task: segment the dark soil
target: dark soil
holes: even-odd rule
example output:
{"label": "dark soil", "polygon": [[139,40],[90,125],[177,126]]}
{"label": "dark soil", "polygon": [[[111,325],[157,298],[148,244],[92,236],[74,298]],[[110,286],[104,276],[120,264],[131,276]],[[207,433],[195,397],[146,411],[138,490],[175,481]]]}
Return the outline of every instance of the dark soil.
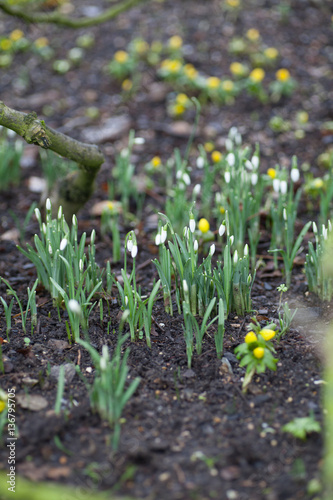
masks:
{"label": "dark soil", "polygon": [[[323,317],[329,319],[329,305],[319,303],[308,293],[302,264],[294,267],[292,285],[287,296],[290,308],[299,307],[299,320],[276,347],[279,360],[277,371],[255,376],[245,396],[241,391],[241,380],[245,373],[234,355],[234,348],[242,342],[250,317],[229,316],[226,325],[224,356],[230,361],[232,373],[226,371],[216,356],[213,337],[207,336],[201,357],[194,355],[192,369],[188,370],[181,316],[166,316],[162,301],[157,301],[153,311],[152,348],[148,349],[144,341],[126,343],[130,348],[130,378],[141,377],[140,385],[126,407],[118,451],[113,453],[110,444],[110,428],[90,411],[87,390],[78,375],[64,388],[64,414],[58,417],[53,412],[58,382],[49,375],[51,367],[65,363],[79,364],[83,373],[92,381],[94,372],[89,355],[78,345],[69,345],[64,320],[60,323],[48,295],[40,288],[38,292],[38,326],[26,348],[18,308],[14,306],[15,322],[9,342],[2,345],[5,373],[0,378],[2,390],[15,386],[17,394],[41,395],[49,402],[44,410],[32,411],[16,406],[16,416],[19,433],[16,450],[17,473],[36,481],[46,480],[130,495],[134,498],[276,500],[313,498],[306,493],[309,480],[320,477],[324,442],[320,434],[310,434],[304,443],[281,431],[282,426],[294,418],[312,414],[322,423],[320,384],[322,375],[319,348]],[[154,154],[168,160],[176,146],[185,151],[189,130],[176,133],[166,112],[167,91],[158,98],[153,90],[156,77],[153,68],[145,74],[139,91],[129,101],[121,98],[119,85],[103,69],[117,49],[125,49],[132,38],[140,35],[149,42],[157,39],[165,41],[174,34],[180,34],[188,48],[188,60],[206,75],[226,75],[231,61],[225,50],[231,35],[242,35],[250,28],[257,28],[266,45],[278,47],[282,55],[280,67],[287,67],[300,85],[294,94],[274,105],[263,105],[253,98],[241,96],[231,108],[211,104],[203,107],[196,144],[212,139],[221,147],[231,125],[238,127],[246,144],[260,143],[263,171],[278,164],[287,165],[295,153],[300,164],[307,162],[315,176],[324,174],[315,161],[333,139],[321,133],[321,123],[333,119],[332,94],[331,90],[333,39],[328,2],[294,0],[286,17],[281,17],[281,3],[273,0],[246,2],[235,23],[225,20],[220,1],[168,1],[148,3],[120,16],[117,20],[91,29],[95,36],[95,43],[80,66],[61,76],[52,71],[52,62],[43,64],[30,52],[17,55],[13,66],[1,72],[1,99],[10,107],[27,112],[33,110],[42,118],[47,105],[53,108],[51,116],[45,118],[49,125],[81,140],[87,127],[102,125],[109,118],[119,114],[126,115],[137,135],[146,138],[145,146],[136,148],[134,160],[138,173]],[[79,232],[97,230],[96,259],[103,267],[112,255],[112,239],[100,237],[100,219],[90,214],[96,201],[108,199],[105,186],[114,162],[114,154],[127,144],[128,128],[119,136],[100,145],[106,157],[93,198],[79,214]],[[33,175],[41,175],[41,168],[36,155],[29,146],[24,154],[25,164],[20,185],[0,194],[0,220],[2,233],[15,227],[9,209],[22,220],[31,203],[40,197],[28,190],[27,181]],[[147,222],[152,213],[163,210],[163,192],[151,198],[147,195],[141,220],[136,224],[139,250],[137,279],[144,290],[149,290],[157,274],[151,260],[157,254],[152,240],[157,227]],[[276,287],[283,282],[283,271],[273,272],[264,234],[258,251],[266,266],[257,273],[252,295],[254,311],[271,320],[276,321],[279,297]],[[16,248],[15,242],[4,239],[0,241],[0,275],[9,281],[24,303],[27,289],[36,279],[36,270]],[[64,58],[68,49],[74,46],[76,37],[88,30],[75,31],[48,26],[27,25],[3,15],[0,19],[0,34],[19,27],[32,39],[47,35],[59,59]],[[91,342],[100,352],[103,344],[115,347],[120,307],[118,300],[113,300],[101,324],[97,310],[91,314],[89,333]],[[296,139],[293,131],[275,135],[268,126],[269,119],[276,114],[292,121],[301,108],[309,112],[309,126],[303,139]],[[85,117],[85,107],[97,106],[101,116],[93,123]],[[33,219],[27,228],[26,240],[32,242],[39,225]],[[0,469],[7,469],[7,449],[0,451]],[[0,316],[0,332],[5,340],[5,318]],[[310,220],[312,214],[303,210],[299,220]],[[112,265],[113,271],[119,275],[121,264]],[[131,228],[121,224],[122,237]],[[6,296],[6,286],[1,283],[0,294]],[[190,113],[185,118],[190,125],[194,119]],[[111,333],[107,335],[107,324],[111,321]],[[72,2],[83,6],[89,2]]]}

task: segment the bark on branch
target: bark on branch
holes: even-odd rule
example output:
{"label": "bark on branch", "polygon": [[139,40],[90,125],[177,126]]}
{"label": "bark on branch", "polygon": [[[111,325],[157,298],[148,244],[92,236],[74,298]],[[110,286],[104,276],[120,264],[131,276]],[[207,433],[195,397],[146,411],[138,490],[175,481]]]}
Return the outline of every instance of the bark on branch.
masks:
{"label": "bark on branch", "polygon": [[70,223],[72,215],[78,211],[88,200],[93,192],[94,188],[94,180],[104,160],[104,156],[97,146],[80,142],[65,135],[47,126],[43,120],[38,120],[36,113],[33,112],[28,114],[14,110],[8,107],[0,100],[0,125],[12,130],[25,139],[28,144],[35,144],[45,149],[49,149],[64,157],[74,161],[78,164],[78,170],[69,174],[64,178],[60,180],[49,195],[55,210],[62,204],[65,217]]}
{"label": "bark on branch", "polygon": [[73,18],[65,16],[56,11],[48,13],[22,11],[18,6],[8,4],[7,0],[0,0],[0,10],[4,11],[7,14],[21,19],[30,23],[51,23],[71,28],[77,28],[88,27],[103,23],[116,17],[121,13],[126,11],[138,4],[146,0],[125,0],[119,4],[111,7],[98,15],[90,18],[85,17],[81,18]]}

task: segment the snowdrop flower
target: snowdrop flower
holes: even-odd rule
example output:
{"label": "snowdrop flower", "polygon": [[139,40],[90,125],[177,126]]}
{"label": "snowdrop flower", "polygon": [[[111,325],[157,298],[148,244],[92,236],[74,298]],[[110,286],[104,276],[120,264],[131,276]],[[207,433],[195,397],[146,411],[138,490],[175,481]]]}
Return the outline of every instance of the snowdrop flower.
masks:
{"label": "snowdrop flower", "polygon": [[287,211],[285,207],[283,210],[283,218],[286,222],[287,220]]}
{"label": "snowdrop flower", "polygon": [[155,237],[155,245],[158,246],[161,244],[161,234],[159,233],[157,233]]}
{"label": "snowdrop flower", "polygon": [[226,157],[226,160],[229,166],[231,166],[231,167],[235,165],[235,155],[233,153],[229,153]]}
{"label": "snowdrop flower", "polygon": [[178,180],[182,177],[182,173],[181,170],[177,170],[176,175],[176,179],[178,179]]}
{"label": "snowdrop flower", "polygon": [[280,190],[281,194],[286,194],[287,192],[288,184],[287,186],[287,181],[283,180],[281,180],[280,185]]}
{"label": "snowdrop flower", "polygon": [[109,361],[109,356],[108,347],[105,345],[103,345],[102,350],[102,355],[100,359],[100,367],[102,371],[106,370],[108,361]]}
{"label": "snowdrop flower", "polygon": [[252,164],[255,169],[257,169],[259,166],[259,157],[255,155],[253,157],[252,155],[251,162]]}
{"label": "snowdrop flower", "polygon": [[81,307],[78,301],[74,299],[70,299],[68,303],[68,306],[71,312],[75,313],[73,314],[81,315]]}
{"label": "snowdrop flower", "polygon": [[332,224],[330,220],[328,220],[328,231],[331,232],[332,230]]}
{"label": "snowdrop flower", "polygon": [[199,251],[198,250],[198,242],[196,239],[193,244],[194,253],[195,252]]}
{"label": "snowdrop flower", "polygon": [[183,283],[183,289],[184,293],[188,293],[188,291],[189,291],[187,282],[184,278]]}
{"label": "snowdrop flower", "polygon": [[46,209],[47,211],[51,211],[52,207],[51,202],[49,198],[47,198],[46,203]]}
{"label": "snowdrop flower", "polygon": [[128,305],[128,301],[129,303],[128,298],[128,297],[129,296],[125,295],[124,300],[126,308]]}
{"label": "snowdrop flower", "polygon": [[53,253],[51,244],[49,244],[48,249],[50,255],[52,256]]}
{"label": "snowdrop flower", "polygon": [[199,156],[196,161],[196,164],[199,169],[202,169],[204,167],[205,163],[205,161],[203,157],[201,156]]}
{"label": "snowdrop flower", "polygon": [[91,233],[90,240],[90,244],[93,245],[94,245],[96,236],[96,232],[94,228]]}
{"label": "snowdrop flower", "polygon": [[251,183],[254,187],[257,184],[258,180],[258,174],[256,173],[252,173],[251,178]]}
{"label": "snowdrop flower", "polygon": [[327,228],[323,225],[322,226],[322,235],[325,241],[326,239],[327,241],[328,236],[328,232]]}
{"label": "snowdrop flower", "polygon": [[66,248],[68,241],[66,238],[63,238],[60,243],[60,251],[62,251]]}
{"label": "snowdrop flower", "polygon": [[136,137],[134,140],[134,144],[141,145],[145,143],[145,139],[141,137]]}
{"label": "snowdrop flower", "polygon": [[273,181],[273,190],[277,193],[279,193],[280,189],[280,180],[278,178],[274,178]]}
{"label": "snowdrop flower", "polygon": [[161,241],[162,245],[166,240],[167,236],[167,227],[166,225],[162,227],[161,232]]}
{"label": "snowdrop flower", "polygon": [[244,257],[247,257],[249,253],[249,249],[248,244],[245,244],[244,248],[244,252],[242,253],[244,253]]}
{"label": "snowdrop flower", "polygon": [[77,226],[77,218],[75,214],[73,214],[72,219],[72,224],[74,227]]}
{"label": "snowdrop flower", "polygon": [[42,226],[42,231],[45,237],[46,233],[46,225],[43,221]]}
{"label": "snowdrop flower", "polygon": [[200,184],[196,184],[193,189],[193,194],[196,198],[198,196],[201,190],[201,186]]}
{"label": "snowdrop flower", "polygon": [[252,171],[254,169],[254,165],[250,162],[252,161],[246,160],[245,162],[245,166],[248,170]]}
{"label": "snowdrop flower", "polygon": [[231,139],[227,138],[225,141],[225,147],[227,151],[231,151],[233,148],[233,143]]}
{"label": "snowdrop flower", "polygon": [[225,180],[227,184],[229,184],[231,179],[231,176],[229,171],[226,171],[224,175]]}
{"label": "snowdrop flower", "polygon": [[234,138],[234,141],[236,145],[240,146],[242,143],[242,138],[241,134],[237,132],[237,133]]}
{"label": "snowdrop flower", "polygon": [[189,239],[189,228],[186,226],[185,225],[183,232],[183,237]]}
{"label": "snowdrop flower", "polygon": [[84,267],[83,262],[82,258],[81,260],[80,258],[79,264],[79,268],[80,272],[82,272]]}
{"label": "snowdrop flower", "polygon": [[195,225],[195,220],[193,214],[190,214],[189,226],[191,233],[194,233],[196,224]]}
{"label": "snowdrop flower", "polygon": [[237,127],[234,126],[230,128],[229,133],[229,138],[233,140],[236,136],[238,134],[238,130]]}
{"label": "snowdrop flower", "polygon": [[225,226],[226,225],[222,224],[219,226],[219,230],[218,231],[220,236],[222,237],[224,235],[225,231]]}
{"label": "snowdrop flower", "polygon": [[189,186],[191,183],[191,181],[189,176],[186,172],[184,173],[183,174],[182,179],[185,184],[185,185]]}
{"label": "snowdrop flower", "polygon": [[131,235],[127,241],[127,249],[130,253],[132,250],[134,245],[133,244],[132,238]]}
{"label": "snowdrop flower", "polygon": [[212,256],[213,256],[215,252],[215,244],[213,244],[210,246],[209,255]]}
{"label": "snowdrop flower", "polygon": [[233,243],[234,241],[234,237],[232,234],[229,239],[230,245],[230,247]]}
{"label": "snowdrop flower", "polygon": [[34,210],[36,218],[39,224],[41,224],[42,220],[41,217],[41,213],[39,209],[38,208],[34,208],[36,209]]}
{"label": "snowdrop flower", "polygon": [[138,247],[135,243],[135,246],[134,244],[131,250],[131,257],[134,259],[137,255],[138,251]]}
{"label": "snowdrop flower", "polygon": [[318,230],[317,225],[314,221],[312,225],[313,227],[313,231],[316,235],[318,232]]}
{"label": "snowdrop flower", "polygon": [[238,252],[239,251],[235,250],[233,258],[234,264],[237,264],[238,260]]}
{"label": "snowdrop flower", "polygon": [[121,152],[120,155],[122,158],[126,158],[128,156],[129,152],[128,148],[124,148]]}
{"label": "snowdrop flower", "polygon": [[300,173],[298,169],[296,168],[292,168],[291,171],[291,175],[290,173],[291,178],[294,183],[298,182],[298,181],[300,177]]}

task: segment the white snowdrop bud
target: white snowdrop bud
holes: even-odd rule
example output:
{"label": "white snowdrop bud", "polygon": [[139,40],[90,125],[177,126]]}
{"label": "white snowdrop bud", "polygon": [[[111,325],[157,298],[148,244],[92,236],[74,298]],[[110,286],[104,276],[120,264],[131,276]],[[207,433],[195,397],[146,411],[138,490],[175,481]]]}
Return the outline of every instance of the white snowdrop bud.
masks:
{"label": "white snowdrop bud", "polygon": [[225,147],[227,151],[232,151],[233,147],[233,143],[231,139],[227,138],[225,141]]}
{"label": "white snowdrop bud", "polygon": [[230,183],[231,177],[230,172],[228,171],[226,171],[224,175],[225,180],[227,184]]}
{"label": "white snowdrop bud", "polygon": [[159,246],[161,243],[161,234],[159,233],[157,233],[155,237],[155,245]]}
{"label": "white snowdrop bud", "polygon": [[196,161],[196,164],[199,169],[202,169],[204,167],[205,163],[205,161],[203,157],[201,156],[199,156]]}
{"label": "white snowdrop bud", "polygon": [[280,189],[280,180],[278,178],[274,178],[276,179],[273,179],[273,190],[277,193],[279,193]]}
{"label": "white snowdrop bud", "polygon": [[198,242],[196,239],[193,244],[194,253],[195,252],[199,251],[198,250]]}
{"label": "white snowdrop bud", "polygon": [[234,264],[237,264],[238,260],[238,252],[239,251],[235,250],[233,258]]}
{"label": "white snowdrop bud", "polygon": [[255,155],[253,157],[252,155],[251,162],[252,164],[255,169],[257,169],[259,166],[259,157]]}
{"label": "white snowdrop bud", "polygon": [[234,237],[232,234],[229,239],[230,246],[231,245],[232,245],[234,241]]}
{"label": "white snowdrop bud", "polygon": [[46,225],[43,221],[42,226],[42,231],[45,236],[46,234],[46,229],[47,231]]}
{"label": "white snowdrop bud", "polygon": [[183,280],[183,289],[184,293],[188,293],[188,285],[186,280]]}
{"label": "white snowdrop bud", "polygon": [[226,157],[226,160],[229,165],[230,167],[231,165],[231,167],[235,165],[235,155],[233,153],[229,153]]}
{"label": "white snowdrop bud", "polygon": [[83,261],[81,258],[79,261],[79,268],[80,272],[82,272],[84,267]]}
{"label": "white snowdrop bud", "polygon": [[77,218],[75,214],[73,214],[72,219],[72,224],[74,227],[77,226],[78,223]]}
{"label": "white snowdrop bud", "polygon": [[328,231],[331,232],[332,230],[332,224],[330,220],[328,220]]}
{"label": "white snowdrop bud", "polygon": [[215,244],[212,244],[210,247],[209,253],[211,257],[212,256],[213,256],[215,252]]}
{"label": "white snowdrop bud", "polygon": [[238,134],[238,130],[237,127],[233,126],[234,127],[231,127],[229,131],[229,135],[230,139],[234,139],[237,134]]}
{"label": "white snowdrop bud", "polygon": [[184,183],[188,186],[191,184],[190,176],[185,172],[182,177]]}
{"label": "white snowdrop bud", "polygon": [[51,202],[49,198],[47,198],[46,203],[46,209],[49,213],[51,211],[52,207]]}
{"label": "white snowdrop bud", "polygon": [[247,257],[249,253],[249,249],[248,244],[245,244],[244,248],[244,252],[242,253],[244,253],[244,257]]}
{"label": "white snowdrop bud", "polygon": [[253,163],[252,165],[251,161],[247,160],[245,162],[245,166],[248,170],[252,171],[254,168]]}
{"label": "white snowdrop bud", "polygon": [[121,152],[120,155],[122,158],[126,158],[128,156],[129,152],[128,148],[124,148]]}
{"label": "white snowdrop bud", "polygon": [[161,234],[161,241],[162,245],[166,240],[167,236],[167,227],[166,225],[162,227]]}
{"label": "white snowdrop bud", "polygon": [[131,257],[134,259],[137,255],[138,251],[138,247],[137,245],[133,245],[131,252]]}
{"label": "white snowdrop bud", "polygon": [[219,230],[218,231],[220,236],[222,237],[224,235],[225,231],[225,226],[226,225],[222,224],[219,226]]}
{"label": "white snowdrop bud", "polygon": [[74,299],[70,299],[68,303],[68,306],[69,308],[74,314],[81,315],[81,307],[78,301]]}
{"label": "white snowdrop bud", "polygon": [[287,182],[288,181],[282,180],[281,179],[280,186],[280,190],[281,194],[286,194],[287,192],[288,187]]}
{"label": "white snowdrop bud", "polygon": [[201,185],[200,184],[196,184],[193,189],[193,194],[196,198],[200,193],[201,189]]}
{"label": "white snowdrop bud", "polygon": [[145,139],[141,137],[136,137],[134,140],[134,144],[139,145],[141,145],[145,143]]}
{"label": "white snowdrop bud", "polygon": [[190,217],[189,223],[189,227],[191,232],[194,233],[196,224],[195,225],[195,220],[192,214]]}
{"label": "white snowdrop bud", "polygon": [[127,241],[127,249],[130,253],[131,252],[133,248],[133,244],[132,237],[130,236]]}
{"label": "white snowdrop bud", "polygon": [[287,211],[285,207],[283,210],[283,218],[286,222],[287,220]]}
{"label": "white snowdrop bud", "polygon": [[298,182],[298,181],[300,177],[300,173],[298,169],[296,168],[292,168],[291,171],[291,178],[294,183]]}
{"label": "white snowdrop bud", "polygon": [[316,235],[318,232],[318,230],[317,225],[314,221],[312,225],[313,227],[313,231]]}
{"label": "white snowdrop bud", "polygon": [[90,239],[91,241],[90,240],[91,245],[94,245],[96,236],[96,232],[94,228],[91,233],[91,237]]}
{"label": "white snowdrop bud", "polygon": [[234,141],[236,145],[240,146],[242,143],[242,138],[241,134],[237,132],[237,133],[234,138]]}
{"label": "white snowdrop bud", "polygon": [[52,256],[53,253],[51,244],[49,244],[48,249],[50,255]]}
{"label": "white snowdrop bud", "polygon": [[57,218],[58,216],[58,220],[61,220],[63,212],[62,207],[63,206],[59,206],[58,213]]}
{"label": "white snowdrop bud", "polygon": [[41,213],[39,209],[37,208],[35,208],[34,212],[37,220],[40,225],[42,220],[41,217]]}
{"label": "white snowdrop bud", "polygon": [[181,170],[178,170],[176,173],[176,179],[180,179],[182,177],[182,173]]}
{"label": "white snowdrop bud", "polygon": [[68,241],[66,238],[63,238],[60,243],[60,251],[62,251],[66,248]]}
{"label": "white snowdrop bud", "polygon": [[128,297],[129,296],[125,295],[124,300],[126,308],[128,305],[129,299],[128,301]]}
{"label": "white snowdrop bud", "polygon": [[183,237],[188,239],[189,237],[189,229],[186,225],[183,230]]}
{"label": "white snowdrop bud", "polygon": [[251,176],[251,183],[254,187],[257,184],[258,180],[258,174],[256,173],[252,173]]}

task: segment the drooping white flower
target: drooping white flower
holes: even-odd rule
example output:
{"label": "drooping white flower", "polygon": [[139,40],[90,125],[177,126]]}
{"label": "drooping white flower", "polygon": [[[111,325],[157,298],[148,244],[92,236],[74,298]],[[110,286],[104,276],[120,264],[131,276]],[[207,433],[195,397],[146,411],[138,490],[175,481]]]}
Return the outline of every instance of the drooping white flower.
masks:
{"label": "drooping white flower", "polygon": [[210,247],[209,253],[211,257],[212,256],[213,256],[215,252],[215,244],[213,243]]}
{"label": "drooping white flower", "polygon": [[232,234],[229,239],[230,247],[233,243],[234,241],[234,237]]}
{"label": "drooping white flower", "polygon": [[145,143],[145,139],[141,137],[136,137],[134,140],[134,144],[141,145]]}
{"label": "drooping white flower", "polygon": [[60,243],[60,251],[62,251],[66,248],[68,241],[66,238],[63,238]]}
{"label": "drooping white flower", "polygon": [[51,211],[52,207],[51,202],[49,198],[47,198],[46,203],[46,209],[47,211]]}
{"label": "drooping white flower", "polygon": [[258,174],[256,173],[252,173],[251,176],[251,183],[254,187],[257,184],[258,180]]}
{"label": "drooping white flower", "polygon": [[226,157],[226,160],[229,166],[231,166],[231,167],[235,165],[235,155],[233,153],[229,153]]}
{"label": "drooping white flower", "polygon": [[182,179],[185,184],[185,185],[189,186],[191,183],[190,177],[186,172],[184,173],[183,174]]}
{"label": "drooping white flower", "polygon": [[224,224],[222,224],[219,226],[219,230],[218,231],[220,236],[222,237],[224,235],[225,231],[225,229],[226,229]]}
{"label": "drooping white flower", "polygon": [[62,207],[63,206],[59,206],[58,213],[57,218],[58,216],[58,220],[61,220],[63,212]]}
{"label": "drooping white flower", "polygon": [[195,252],[199,251],[198,250],[198,240],[195,240],[193,244],[194,253]]}
{"label": "drooping white flower", "polygon": [[193,189],[193,194],[196,198],[200,193],[201,189],[201,185],[199,183],[195,185]]}
{"label": "drooping white flower", "polygon": [[276,178],[274,178],[273,181],[273,190],[277,193],[279,193],[280,189],[280,179]]}
{"label": "drooping white flower", "polygon": [[81,307],[78,301],[74,299],[70,299],[68,303],[68,306],[69,308],[74,314],[81,315]]}
{"label": "drooping white flower", "polygon": [[41,218],[41,213],[39,209],[38,208],[34,208],[36,209],[34,210],[36,218],[39,224],[41,224],[42,219]]}
{"label": "drooping white flower", "polygon": [[234,264],[237,264],[238,260],[238,252],[236,249],[234,253],[233,260]]}
{"label": "drooping white flower", "polygon": [[254,170],[254,166],[251,161],[247,160],[245,162],[245,166],[249,171],[253,171]]}
{"label": "drooping white flower", "polygon": [[225,180],[227,184],[230,183],[231,177],[230,172],[228,171],[226,171],[224,175]]}
{"label": "drooping white flower", "polygon": [[155,245],[158,246],[161,244],[161,234],[159,233],[157,233],[155,237]]}
{"label": "drooping white flower", "polygon": [[72,224],[74,227],[77,226],[78,220],[77,222],[77,218],[75,214],[73,214],[72,219]]}
{"label": "drooping white flower", "polygon": [[161,234],[161,241],[162,245],[166,240],[167,236],[167,227],[166,225],[162,227]]}
{"label": "drooping white flower", "polygon": [[187,282],[184,278],[183,283],[183,289],[184,293],[188,293],[188,289],[189,291]]}
{"label": "drooping white flower", "polygon": [[195,225],[195,220],[192,214],[191,214],[189,222],[189,227],[191,232],[194,233],[196,224]]}
{"label": "drooping white flower", "polygon": [[285,194],[287,193],[288,185],[286,180],[281,180],[280,185],[280,190],[281,194]]}
{"label": "drooping white flower", "polygon": [[225,147],[227,151],[232,151],[233,147],[233,143],[231,139],[227,138],[225,141]]}
{"label": "drooping white flower", "polygon": [[131,257],[134,259],[137,255],[138,251],[138,247],[135,243],[135,246],[134,244],[131,250]]}
{"label": "drooping white flower", "polygon": [[244,252],[244,257],[247,257],[249,253],[249,248],[248,244],[245,244],[243,254]]}
{"label": "drooping white flower", "polygon": [[257,155],[253,155],[255,156],[252,156],[251,161],[252,164],[255,169],[258,169],[260,161],[259,162],[259,157]]}
{"label": "drooping white flower", "polygon": [[133,244],[132,237],[130,236],[127,241],[127,249],[130,253],[131,252],[133,248]]}
{"label": "drooping white flower", "polygon": [[298,181],[300,177],[300,173],[298,169],[296,168],[292,168],[291,171],[291,175],[290,173],[291,178],[294,183],[298,182]]}
{"label": "drooping white flower", "polygon": [[201,156],[199,156],[196,161],[196,164],[199,169],[202,169],[204,167],[205,163],[205,161],[203,157]]}

